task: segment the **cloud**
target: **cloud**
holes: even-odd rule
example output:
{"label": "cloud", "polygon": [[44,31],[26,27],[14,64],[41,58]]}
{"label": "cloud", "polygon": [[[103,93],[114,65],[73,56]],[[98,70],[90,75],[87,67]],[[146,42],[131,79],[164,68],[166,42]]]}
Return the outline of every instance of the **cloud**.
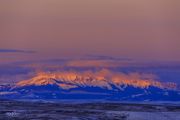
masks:
{"label": "cloud", "polygon": [[35,51],[27,50],[13,49],[0,49],[0,53],[35,53]]}
{"label": "cloud", "polygon": [[108,60],[121,61],[133,61],[133,59],[126,57],[115,57],[103,55],[97,55],[89,54],[87,55],[86,55],[84,59],[87,58],[85,59],[90,59],[103,60]]}

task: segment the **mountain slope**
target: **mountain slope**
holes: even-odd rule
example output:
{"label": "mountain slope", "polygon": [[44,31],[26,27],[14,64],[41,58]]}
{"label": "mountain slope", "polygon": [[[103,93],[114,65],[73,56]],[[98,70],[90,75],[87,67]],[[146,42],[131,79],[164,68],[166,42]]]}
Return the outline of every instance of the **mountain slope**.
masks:
{"label": "mountain slope", "polygon": [[137,74],[126,75],[118,74],[113,74],[106,70],[95,72],[96,73],[89,72],[85,72],[81,73],[77,72],[67,72],[45,73],[39,73],[34,77],[32,79],[21,81],[15,85],[7,88],[7,89],[0,89],[0,96],[7,98],[16,98],[49,99],[97,99],[120,100],[142,100],[140,101],[149,100],[166,100],[171,101],[175,100],[178,101],[180,100],[180,96],[179,92],[176,88],[176,84],[172,83],[164,83],[154,80],[148,75],[141,76]]}
{"label": "mountain slope", "polygon": [[24,86],[33,85],[37,86],[46,85],[51,85],[55,84],[64,89],[68,89],[73,88],[79,86],[99,87],[103,88],[112,89],[112,88],[111,84],[117,87],[119,87],[122,85],[128,85],[136,87],[145,88],[149,88],[147,87],[152,86],[162,88],[176,89],[176,84],[172,83],[162,83],[153,79],[153,77],[149,75],[140,75],[136,73],[125,75],[127,74],[121,74],[111,73],[111,72],[107,70],[103,70],[98,72],[93,73],[88,71],[89,72],[78,73],[80,72],[66,72],[46,73],[38,73],[36,76],[29,80],[19,81],[21,82],[17,83],[17,86]]}

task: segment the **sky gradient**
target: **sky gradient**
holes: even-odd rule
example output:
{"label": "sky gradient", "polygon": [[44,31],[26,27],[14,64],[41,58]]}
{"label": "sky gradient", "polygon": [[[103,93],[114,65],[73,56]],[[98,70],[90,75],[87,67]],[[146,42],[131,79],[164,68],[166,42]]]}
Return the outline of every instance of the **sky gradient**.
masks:
{"label": "sky gradient", "polygon": [[4,49],[30,51],[37,51],[33,54],[16,52],[10,53],[0,52],[0,62],[15,61],[21,60],[48,59],[66,57],[75,57],[89,54],[113,56],[116,57],[126,57],[141,60],[179,61],[180,61],[179,50],[180,52],[180,6],[180,0],[149,0],[151,1],[143,0],[25,0],[1,0],[0,3],[0,49]]}

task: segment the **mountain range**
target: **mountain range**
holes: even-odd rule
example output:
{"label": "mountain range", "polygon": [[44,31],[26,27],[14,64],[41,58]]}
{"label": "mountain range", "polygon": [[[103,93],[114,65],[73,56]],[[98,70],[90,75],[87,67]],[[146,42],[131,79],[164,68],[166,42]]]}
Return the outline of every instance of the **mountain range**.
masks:
{"label": "mountain range", "polygon": [[93,72],[89,71],[83,72],[65,71],[67,72],[41,72],[37,74],[33,77],[27,80],[23,80],[13,85],[0,85],[0,98],[19,99],[102,99],[106,100],[129,101],[180,101],[180,92],[176,84],[174,83],[161,82],[154,79],[153,75],[140,75],[136,73],[129,74],[125,74],[113,73],[107,70],[103,70],[98,72]]}

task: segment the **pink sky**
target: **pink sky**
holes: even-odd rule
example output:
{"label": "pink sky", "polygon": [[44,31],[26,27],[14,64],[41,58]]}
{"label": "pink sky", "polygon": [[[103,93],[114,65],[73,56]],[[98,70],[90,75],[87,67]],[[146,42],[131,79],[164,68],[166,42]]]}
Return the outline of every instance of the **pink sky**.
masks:
{"label": "pink sky", "polygon": [[25,60],[23,59],[57,58],[62,57],[77,56],[89,54],[97,54],[101,55],[130,57],[135,59],[146,60],[165,60],[180,61],[179,53],[180,49],[180,0],[1,0],[0,3],[0,49],[17,49],[38,51],[34,54],[18,54],[14,53],[12,54],[0,53],[1,61],[9,60],[10,56],[12,61],[18,59]]}

